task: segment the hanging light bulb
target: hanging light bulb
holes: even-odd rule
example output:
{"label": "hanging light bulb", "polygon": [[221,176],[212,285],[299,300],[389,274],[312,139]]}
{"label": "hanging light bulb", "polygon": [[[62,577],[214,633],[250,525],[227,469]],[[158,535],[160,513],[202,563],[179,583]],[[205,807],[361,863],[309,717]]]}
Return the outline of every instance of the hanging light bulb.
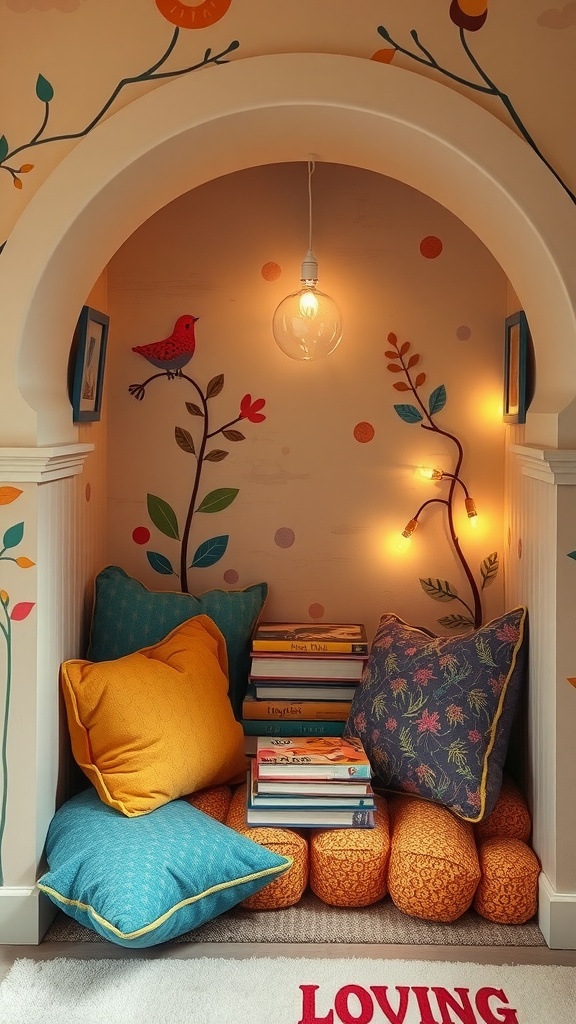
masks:
{"label": "hanging light bulb", "polygon": [[317,289],[318,265],[312,250],[312,203],[311,180],[315,165],[313,160],[308,160],[309,235],[308,251],[301,267],[301,289],[282,300],[274,312],[272,328],[276,342],[283,352],[291,358],[302,361],[312,361],[328,355],[338,346],[342,337],[342,317],[337,305],[331,297]]}

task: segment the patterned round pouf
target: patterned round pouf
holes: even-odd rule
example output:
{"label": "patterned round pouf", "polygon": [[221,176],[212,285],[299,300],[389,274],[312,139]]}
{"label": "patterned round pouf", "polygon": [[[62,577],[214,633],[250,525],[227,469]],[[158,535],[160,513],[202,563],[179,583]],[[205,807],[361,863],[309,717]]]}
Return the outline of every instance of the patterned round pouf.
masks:
{"label": "patterned round pouf", "polygon": [[318,829],[311,832],[310,843],[310,888],[324,903],[339,907],[362,907],[375,903],[384,897],[387,891],[386,876],[390,845],[388,808],[384,798],[376,795],[375,828]]}
{"label": "patterned round pouf", "polygon": [[538,879],[540,871],[540,864],[534,852],[521,840],[502,837],[492,837],[479,846],[479,857],[482,874],[474,900],[474,909],[483,917],[496,923],[507,924],[523,924],[534,916],[537,909]]}

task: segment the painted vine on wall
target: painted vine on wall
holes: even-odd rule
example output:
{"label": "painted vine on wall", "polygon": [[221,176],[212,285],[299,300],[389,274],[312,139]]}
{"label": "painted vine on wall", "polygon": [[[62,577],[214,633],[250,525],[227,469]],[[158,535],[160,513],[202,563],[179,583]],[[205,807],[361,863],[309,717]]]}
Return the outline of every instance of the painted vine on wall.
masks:
{"label": "painted vine on wall", "polygon": [[[211,567],[222,558],[228,546],[229,535],[214,536],[202,542],[196,549],[189,564],[189,547],[193,518],[198,513],[211,514],[227,509],[237,497],[239,489],[231,487],[217,488],[209,492],[197,503],[204,463],[222,462],[230,452],[217,447],[206,450],[210,440],[218,435],[233,443],[245,440],[245,435],[232,427],[243,419],[255,424],[266,420],[263,411],[265,400],[261,398],[253,400],[249,393],[242,398],[238,416],[217,428],[211,430],[208,402],[222,392],[224,385],[224,374],[219,374],[210,380],[204,392],[196,381],[182,372],[183,368],[192,358],[195,348],[195,328],[198,318],[186,313],[177,319],[172,332],[167,338],[146,345],[133,347],[133,351],[161,370],[141,383],[129,385],[129,393],[139,401],[143,400],[149,383],[161,377],[187,380],[195,390],[200,403],[186,402],[185,406],[189,415],[202,421],[199,435],[196,439],[186,427],[176,426],[174,433],[176,442],[181,451],[196,458],[190,498],[183,528],[170,502],[154,494],[147,493],[147,510],[153,525],[165,536],[178,542],[180,546],[178,573],[166,555],[156,551],[147,551],[147,559],[152,568],[161,575],[179,575],[181,591],[189,594],[188,569]],[[134,531],[137,541],[147,543],[150,535],[147,528],[139,527]]]}
{"label": "painted vine on wall", "polygon": [[472,52],[466,36],[466,32],[477,32],[485,25],[488,11],[488,0],[452,0],[449,10],[450,20],[458,27],[460,43],[468,59],[480,78],[480,82],[461,77],[440,65],[429,50],[422,43],[416,30],[412,28],[410,35],[416,47],[416,52],[400,45],[383,25],[376,30],[394,49],[378,51],[372,58],[387,63],[392,61],[397,51],[417,63],[440,73],[450,80],[465,86],[479,93],[495,97],[501,101],[515,126],[523,138],[558,181],[572,201],[576,203],[576,197],[541,151],[531,136],[512,103],[510,97],[500,89],[490,77]]}
{"label": "painted vine on wall", "polygon": [[493,552],[482,561],[480,568],[482,582],[479,588],[461,547],[454,525],[455,493],[457,485],[463,491],[468,516],[476,516],[475,505],[461,476],[463,449],[461,442],[454,434],[440,428],[434,417],[444,409],[447,398],[445,386],[441,384],[430,393],[427,407],[417,393],[426,380],[426,374],[420,371],[414,377],[411,372],[419,363],[421,356],[413,351],[410,355],[411,343],[406,341],[399,345],[396,334],[390,333],[387,338],[390,348],[384,353],[390,361],[386,366],[391,373],[403,375],[404,380],[398,380],[392,385],[396,391],[412,394],[416,404],[400,403],[393,406],[397,414],[404,422],[411,424],[419,423],[422,429],[433,432],[448,439],[456,448],[456,460],[453,473],[448,473],[435,469],[430,470],[430,479],[440,482],[444,479],[449,481],[447,497],[443,498],[435,497],[427,500],[419,507],[402,534],[407,540],[417,527],[420,515],[428,507],[435,504],[444,506],[448,519],[448,525],[452,546],[466,577],[471,594],[471,604],[459,596],[456,587],[447,580],[429,577],[419,579],[425,593],[433,599],[445,603],[456,601],[465,609],[465,614],[451,614],[441,618],[437,621],[447,629],[459,630],[479,627],[482,623],[483,615],[480,591],[492,584],[496,578],[499,567],[498,552]]}
{"label": "painted vine on wall", "polygon": [[[38,74],[35,88],[36,96],[41,105],[40,123],[27,141],[11,147],[5,135],[0,135],[0,168],[10,176],[14,187],[21,190],[23,186],[22,176],[34,171],[34,163],[27,162],[15,164],[15,160],[22,153],[53,142],[81,139],[87,135],[99,124],[119,95],[127,86],[179,77],[208,66],[227,63],[226,58],[241,45],[233,39],[225,49],[214,55],[208,46],[201,60],[190,66],[169,71],[163,69],[166,62],[175,49],[181,29],[199,29],[208,27],[221,19],[229,8],[231,0],[208,0],[196,5],[183,4],[174,0],[156,0],[156,5],[162,17],[175,26],[170,42],[158,60],[139,74],[124,78],[117,84],[100,110],[79,130],[49,135],[48,130],[52,110],[51,105],[54,98],[54,89],[50,81],[42,74]],[[0,254],[6,245],[5,240],[0,246]]]}
{"label": "painted vine on wall", "polygon": [[[0,811],[0,885],[4,885],[2,850],[6,818],[8,790],[8,771],[7,748],[12,679],[12,623],[21,621],[27,618],[34,606],[34,602],[18,602],[11,606],[10,594],[5,589],[0,589],[0,631],[4,639],[5,647],[5,664],[4,699],[1,754],[2,766],[2,785]],[[0,561],[12,563],[23,569],[31,568],[36,564],[25,556],[21,555],[17,557],[7,554],[21,543],[24,533],[24,523],[20,522],[10,527],[4,532],[0,554]],[[22,494],[21,490],[12,486],[1,486],[0,491],[0,505],[7,505],[12,503]]]}

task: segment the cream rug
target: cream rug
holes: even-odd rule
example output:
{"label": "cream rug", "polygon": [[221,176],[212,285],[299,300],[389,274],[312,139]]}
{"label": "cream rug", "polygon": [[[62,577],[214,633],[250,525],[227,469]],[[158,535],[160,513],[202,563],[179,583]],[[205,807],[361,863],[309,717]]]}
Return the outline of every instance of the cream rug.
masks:
{"label": "cream rug", "polygon": [[17,960],[0,987],[0,1021],[4,1024],[574,1024],[576,1009],[576,967],[499,966],[421,961],[362,959],[309,959],[269,958],[238,960],[210,959],[181,960],[159,959],[92,960],[58,959],[47,961]]}

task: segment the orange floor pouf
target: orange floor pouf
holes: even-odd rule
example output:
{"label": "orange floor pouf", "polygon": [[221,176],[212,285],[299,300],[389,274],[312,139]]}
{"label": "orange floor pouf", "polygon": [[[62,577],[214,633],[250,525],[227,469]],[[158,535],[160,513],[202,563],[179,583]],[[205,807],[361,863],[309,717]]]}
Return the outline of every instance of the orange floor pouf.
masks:
{"label": "orange floor pouf", "polygon": [[385,897],[387,890],[386,877],[390,843],[388,807],[384,798],[376,796],[375,827],[367,830],[353,828],[312,830],[310,837],[310,888],[326,904],[343,907],[361,907],[370,905]]}
{"label": "orange floor pouf", "polygon": [[474,909],[483,917],[496,923],[507,924],[523,924],[533,917],[537,910],[538,880],[540,869],[538,858],[526,843],[514,838],[492,837],[479,846],[479,859],[482,873],[474,901]]}
{"label": "orange floor pouf", "polygon": [[481,822],[474,825],[475,840],[479,844],[492,837],[504,837],[518,839],[526,843],[530,836],[532,826],[530,813],[526,801],[514,781],[509,777],[504,776],[500,794],[491,814]]}
{"label": "orange floor pouf", "polygon": [[447,808],[412,797],[395,797],[390,801],[391,813],[391,844],[388,874],[388,887],[391,898],[398,909],[417,918],[446,923],[456,920],[471,906],[480,877],[480,868],[472,826],[458,818]]}
{"label": "orange floor pouf", "polygon": [[200,790],[186,798],[190,804],[200,810],[222,823],[225,823],[231,801],[232,793],[231,787],[227,785],[219,785]]}
{"label": "orange floor pouf", "polygon": [[248,826],[246,822],[246,785],[242,785],[233,794],[225,824],[279,855],[291,858],[293,862],[292,866],[280,876],[243,902],[242,906],[253,910],[276,909],[292,906],[299,901],[308,884],[309,864],[308,840],[300,833],[290,829],[278,827]]}

